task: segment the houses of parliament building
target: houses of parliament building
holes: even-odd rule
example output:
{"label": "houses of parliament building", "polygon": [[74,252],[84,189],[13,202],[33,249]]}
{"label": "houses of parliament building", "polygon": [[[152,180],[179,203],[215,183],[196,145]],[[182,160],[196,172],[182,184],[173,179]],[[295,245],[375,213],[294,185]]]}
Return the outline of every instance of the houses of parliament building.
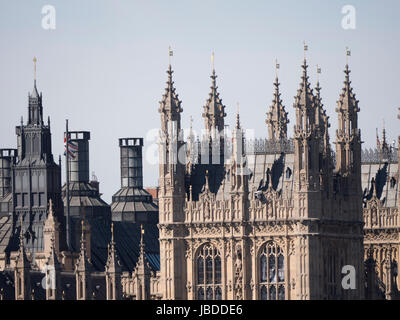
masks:
{"label": "houses of parliament building", "polygon": [[218,91],[215,69],[211,73],[211,89],[203,110],[205,133],[199,139],[191,130],[185,140],[181,119],[183,108],[174,85],[171,63],[167,71],[167,84],[158,109],[160,117],[159,152],[159,186],[154,189],[143,188],[142,138],[119,138],[121,188],[113,195],[111,205],[102,200],[99,181],[89,175],[90,131],[66,131],[66,144],[74,151],[68,163],[68,183],[61,184],[61,159],[53,159],[50,118],[45,121],[42,102],[35,80],[32,92],[28,95],[28,115],[16,128],[17,148],[0,149],[0,299],[5,300],[169,300],[303,300],[326,299],[396,299],[400,297],[398,270],[400,242],[400,171],[397,147],[387,142],[385,129],[375,149],[363,149],[361,131],[358,123],[359,103],[351,86],[349,65],[345,64],[343,88],[336,103],[337,128],[331,144],[329,133],[330,121],[322,101],[319,80],[313,89],[309,81],[307,61],[304,57],[300,83],[294,100],[295,122],[292,138],[287,136],[288,113],[281,99],[278,76],[273,83],[273,100],[266,117],[268,138],[247,139],[238,112],[232,133],[228,134],[225,120],[226,110]]}

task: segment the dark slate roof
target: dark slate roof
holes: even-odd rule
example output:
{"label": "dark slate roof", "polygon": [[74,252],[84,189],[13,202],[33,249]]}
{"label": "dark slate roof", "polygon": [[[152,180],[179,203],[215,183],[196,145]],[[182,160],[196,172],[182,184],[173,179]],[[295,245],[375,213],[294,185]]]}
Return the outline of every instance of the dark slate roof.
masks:
{"label": "dark slate roof", "polygon": [[12,251],[17,251],[19,247],[19,232],[18,234],[19,229],[18,227],[18,230],[14,230],[13,223],[13,219],[12,215],[7,215],[0,217],[0,253],[6,252],[8,253]]}
{"label": "dark slate roof", "polygon": [[5,251],[9,244],[11,235],[12,235],[12,220],[11,216],[4,216],[0,218],[0,252],[5,252]]}
{"label": "dark slate roof", "polygon": [[[70,197],[71,195],[70,206],[72,207],[76,206],[77,207],[81,206],[98,207],[107,207],[109,206],[106,202],[102,200],[98,191],[98,190],[86,182],[70,182]],[[62,188],[62,191],[64,206],[66,206],[66,199],[65,195],[66,189],[65,183]]]}
{"label": "dark slate roof", "polygon": [[[124,222],[114,222],[114,235],[117,253],[122,266],[123,271],[127,271],[132,272],[137,262],[140,250],[140,224]],[[95,269],[99,271],[104,271],[108,253],[107,248],[111,238],[111,229],[109,225],[100,220],[90,220],[92,237],[91,244],[92,263]],[[159,246],[159,231],[156,224],[142,224],[145,231],[144,236],[145,250],[146,256],[152,269],[156,271],[160,269]]]}
{"label": "dark slate roof", "polygon": [[113,195],[113,202],[111,206],[112,213],[117,212],[131,213],[138,212],[149,212],[158,213],[158,208],[153,202],[151,194],[145,190],[141,188],[126,187],[122,188]]}
{"label": "dark slate roof", "polygon": [[383,207],[397,207],[398,201],[397,197],[399,188],[398,173],[398,163],[393,163],[385,161],[381,161],[379,162],[366,162],[361,164],[361,183],[363,191],[363,199],[364,205],[366,205],[366,201],[371,199],[374,191],[373,188],[373,180],[375,181],[377,198],[383,201]]}
{"label": "dark slate roof", "polygon": [[186,192],[188,195],[190,186],[192,186],[192,196],[194,201],[198,201],[199,196],[202,192],[206,182],[206,172],[208,172],[209,188],[211,193],[217,194],[226,176],[225,168],[224,165],[218,164],[197,164],[193,166],[192,174],[187,177],[186,186]]}
{"label": "dark slate roof", "polygon": [[13,195],[10,191],[8,194],[1,199],[0,200],[0,213],[1,215],[8,214],[12,211],[12,197]]}

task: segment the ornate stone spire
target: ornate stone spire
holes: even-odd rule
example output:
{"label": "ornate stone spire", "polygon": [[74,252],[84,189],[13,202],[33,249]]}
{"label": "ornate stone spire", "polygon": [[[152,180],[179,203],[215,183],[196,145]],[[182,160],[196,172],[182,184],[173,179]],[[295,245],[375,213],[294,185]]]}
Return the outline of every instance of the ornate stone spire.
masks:
{"label": "ornate stone spire", "polygon": [[305,57],[302,66],[303,71],[299,88],[295,97],[294,107],[296,110],[296,115],[295,136],[303,132],[309,135],[314,127],[315,121],[315,98],[308,79],[307,70],[308,66]]}
{"label": "ornate stone spire", "polygon": [[76,265],[76,270],[81,271],[90,271],[92,267],[91,263],[89,260],[87,252],[85,236],[85,223],[83,219],[81,222],[81,238],[80,243],[81,245],[79,258]]}
{"label": "ornate stone spire", "polygon": [[136,267],[135,271],[136,275],[140,275],[145,276],[149,275],[151,273],[151,269],[148,261],[145,254],[145,250],[144,237],[145,231],[142,224],[141,224],[140,228],[141,236],[140,245],[140,249],[139,258]]}
{"label": "ornate stone spire", "polygon": [[287,125],[289,122],[288,118],[288,114],[285,109],[280,98],[281,95],[279,89],[280,84],[278,80],[278,76],[276,76],[274,83],[274,97],[272,101],[272,105],[270,106],[266,121],[268,128],[269,139],[272,140],[278,141],[287,139]]}
{"label": "ornate stone spire", "polygon": [[[212,80],[211,91],[204,107],[204,112],[202,115],[205,120],[205,128],[210,132],[213,130],[220,132],[224,130],[224,118],[226,115],[225,111],[225,107],[222,103],[222,99],[219,96],[217,89],[216,81],[217,75],[216,75],[214,66],[213,64],[212,73],[210,77]],[[213,62],[214,52],[212,56],[212,60]]]}
{"label": "ornate stone spire", "polygon": [[[329,133],[328,128],[330,127],[329,120],[329,116],[327,116],[326,111],[322,102],[321,93],[321,89],[319,80],[318,78],[317,84],[315,90],[316,94],[315,95],[316,115],[317,125],[319,126],[321,137],[323,137],[324,149],[324,153],[328,155],[330,155],[330,148]],[[317,72],[320,73],[320,70],[317,66]]]}
{"label": "ornate stone spire", "polygon": [[167,87],[165,88],[165,92],[160,103],[159,111],[162,115],[162,128],[165,132],[168,130],[167,125],[167,121],[177,121],[178,129],[180,129],[180,114],[183,110],[181,106],[181,102],[178,98],[178,95],[174,87],[174,83],[172,77],[173,71],[170,63],[167,71],[168,77],[167,83],[166,81]]}
{"label": "ornate stone spire", "polygon": [[240,123],[239,108],[239,104],[237,107],[236,122],[235,127],[233,131],[232,138],[232,152],[230,172],[231,176],[231,192],[241,192],[243,195],[248,193],[249,168],[247,166],[247,160],[245,152],[244,133]]}
{"label": "ornate stone spire", "polygon": [[385,123],[383,119],[382,139],[382,140],[380,143],[380,152],[383,157],[387,157],[389,155],[390,151],[390,147],[388,143],[387,142],[386,134]]}
{"label": "ornate stone spire", "polygon": [[59,251],[59,225],[60,225],[56,218],[54,214],[54,207],[52,199],[49,200],[48,210],[48,214],[46,220],[44,224],[43,232],[44,240],[44,251],[48,254],[50,251],[50,249],[53,245],[57,254]]}
{"label": "ornate stone spire", "polygon": [[347,63],[344,70],[345,76],[344,86],[341,93],[338,101],[337,102],[338,106],[335,112],[346,112],[348,115],[348,119],[351,122],[346,122],[346,127],[340,128],[343,133],[350,134],[352,129],[357,128],[358,125],[357,120],[357,114],[360,110],[358,107],[358,102],[351,86],[351,82],[349,76],[351,72]]}
{"label": "ornate stone spire", "polygon": [[42,98],[42,94],[39,95],[36,84],[36,64],[37,60],[35,56],[33,59],[34,67],[34,86],[32,92],[33,93],[29,93],[29,97],[28,124],[31,125],[43,125],[43,115]]}
{"label": "ornate stone spire", "polygon": [[85,234],[85,224],[83,219],[81,223],[82,228],[81,237],[81,245],[79,257],[75,266],[76,288],[76,294],[77,300],[88,300],[92,292],[92,288],[91,273],[93,271],[93,267],[88,257],[86,245]]}
{"label": "ornate stone spire", "polygon": [[114,234],[114,225],[115,224],[111,223],[111,240],[108,246],[108,257],[106,265],[106,272],[113,273],[119,273],[122,271],[118,257],[115,247]]}
{"label": "ornate stone spire", "polygon": [[106,296],[107,300],[119,300],[121,296],[122,292],[121,285],[121,277],[122,269],[117,254],[115,247],[114,234],[114,225],[115,224],[111,223],[111,240],[108,246],[108,257],[105,268],[106,280]]}
{"label": "ornate stone spire", "polygon": [[347,62],[344,70],[345,76],[344,86],[337,102],[336,112],[338,113],[338,128],[336,131],[336,155],[337,159],[336,163],[337,165],[336,169],[343,173],[349,170],[354,169],[358,166],[357,162],[361,161],[361,136],[360,129],[358,129],[358,113],[360,110],[358,106],[358,102],[351,86],[350,76],[350,71]]}
{"label": "ornate stone spire", "polygon": [[300,86],[295,97],[294,107],[296,111],[296,124],[294,127],[294,138],[295,160],[294,171],[295,187],[297,192],[319,191],[321,182],[319,178],[320,169],[320,152],[321,140],[318,122],[320,115],[316,105],[316,99],[314,96],[308,80],[306,58],[304,57],[302,68],[303,68]]}
{"label": "ornate stone spire", "polygon": [[36,85],[36,68],[37,58],[35,57],[33,58],[34,68],[34,86],[32,92],[30,96],[33,98],[38,98],[39,96],[39,95]]}
{"label": "ornate stone spire", "polygon": [[236,118],[235,128],[236,130],[240,130],[241,129],[240,122],[239,106],[239,103],[237,103],[237,107]]}
{"label": "ornate stone spire", "polygon": [[136,286],[136,290],[135,290],[137,294],[136,299],[139,300],[146,300],[150,299],[150,280],[152,273],[151,268],[145,254],[145,248],[143,236],[144,236],[144,232],[143,225],[141,225],[140,230],[141,234],[140,247],[140,252],[137,264],[133,273],[133,278],[136,278],[136,281],[134,281],[134,285]]}

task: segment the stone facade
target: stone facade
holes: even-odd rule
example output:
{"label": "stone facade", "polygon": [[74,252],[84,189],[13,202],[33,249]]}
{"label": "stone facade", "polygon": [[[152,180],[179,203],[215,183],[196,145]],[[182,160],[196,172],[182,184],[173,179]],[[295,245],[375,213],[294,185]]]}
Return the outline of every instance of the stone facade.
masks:
{"label": "stone facade", "polygon": [[[372,237],[366,222],[366,236],[364,245],[364,221],[374,205],[374,198],[368,199],[363,210],[363,197],[361,185],[361,132],[358,126],[358,103],[351,87],[349,68],[346,64],[344,86],[337,103],[338,127],[335,139],[336,151],[331,150],[328,131],[330,125],[321,99],[319,82],[313,92],[308,81],[307,64],[304,59],[301,81],[294,103],[296,118],[293,138],[287,138],[287,114],[280,98],[278,77],[274,83],[274,98],[266,119],[269,136],[267,140],[245,141],[238,113],[231,139],[222,131],[226,109],[217,93],[215,70],[213,70],[211,92],[204,111],[206,134],[200,143],[190,133],[185,147],[182,141],[181,117],[182,107],[173,85],[171,65],[168,71],[167,89],[160,104],[161,122],[160,145],[159,227],[160,231],[160,280],[163,299],[361,299],[367,296],[379,297],[378,283],[387,291],[386,298],[395,297],[396,286],[393,282],[397,275],[395,268],[399,233],[394,230],[386,231],[377,226],[377,237],[384,240],[391,231],[391,250],[377,253],[376,245],[372,244],[373,260],[384,265],[371,270],[384,270],[373,279],[374,287],[365,292],[364,284],[372,275],[365,276],[367,256],[365,252]],[[351,265],[355,273],[354,290],[345,290],[342,285],[342,268]],[[384,211],[393,223],[396,218],[397,207]],[[185,161],[175,159],[171,154],[187,155]],[[211,159],[222,159],[219,164]],[[217,154],[220,149],[228,152]]]}
{"label": "stone facade", "polygon": [[[66,243],[65,196],[66,186],[61,189],[60,166],[54,163],[51,151],[50,122],[44,126],[41,99],[35,85],[29,100],[29,124],[17,127],[18,141],[18,158],[14,149],[0,149],[0,299],[146,300],[173,299],[239,300],[246,299],[280,300],[341,299],[398,299],[398,268],[400,236],[399,199],[399,162],[397,148],[387,145],[385,129],[376,150],[361,150],[361,131],[358,125],[359,105],[351,86],[349,65],[345,66],[345,80],[336,108],[338,128],[335,134],[335,150],[332,150],[328,129],[330,125],[322,100],[319,81],[313,91],[308,80],[308,65],[304,58],[300,84],[294,102],[296,116],[293,137],[287,137],[288,114],[281,99],[278,76],[274,83],[274,97],[267,113],[268,138],[248,140],[238,114],[231,135],[225,124],[226,110],[218,91],[214,67],[211,76],[211,91],[204,107],[205,134],[198,140],[191,129],[185,141],[181,118],[183,109],[174,85],[172,68],[169,64],[167,86],[160,102],[159,185],[156,189],[157,205],[142,187],[141,154],[142,140],[138,138],[120,138],[121,158],[121,189],[114,195],[111,209],[100,197],[98,185],[88,181],[89,163],[87,154],[83,175],[76,169],[79,179],[71,184],[73,244],[70,248]],[[14,182],[20,176],[31,174],[32,169],[55,180],[38,187],[44,195],[29,195],[32,202],[24,205],[24,183],[16,190]],[[26,147],[28,139],[44,147],[43,151]],[[345,288],[343,281],[348,271],[353,278],[347,281],[352,288]],[[88,132],[74,132],[86,135],[84,149],[88,154]],[[29,163],[32,157],[39,158],[37,169]],[[36,190],[34,185],[28,184],[27,190]],[[87,203],[82,209],[78,202],[83,200]],[[41,133],[38,143],[35,139],[36,133]]]}

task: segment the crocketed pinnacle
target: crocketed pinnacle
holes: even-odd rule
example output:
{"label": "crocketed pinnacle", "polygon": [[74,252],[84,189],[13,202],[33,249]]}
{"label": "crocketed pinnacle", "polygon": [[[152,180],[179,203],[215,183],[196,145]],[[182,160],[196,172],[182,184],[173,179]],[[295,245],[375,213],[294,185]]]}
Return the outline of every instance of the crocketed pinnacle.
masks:
{"label": "crocketed pinnacle", "polygon": [[224,119],[226,115],[225,110],[225,106],[224,106],[217,90],[218,88],[216,84],[216,80],[217,76],[214,68],[210,77],[212,79],[212,83],[210,88],[211,90],[209,94],[209,98],[208,98],[204,107],[204,112],[202,115],[205,120],[205,124],[206,130],[210,131],[213,129],[219,130],[217,131],[220,132],[224,129]]}
{"label": "crocketed pinnacle", "polygon": [[173,71],[171,65],[169,65],[167,72],[168,76],[168,80],[166,81],[167,87],[165,88],[165,92],[160,103],[159,113],[166,113],[170,115],[170,119],[173,120],[184,110],[181,107],[181,102],[178,97],[178,95],[174,87],[174,83],[172,77]]}
{"label": "crocketed pinnacle", "polygon": [[280,83],[279,82],[278,77],[276,77],[274,83],[274,97],[272,101],[272,104],[269,109],[269,112],[267,112],[267,117],[266,122],[268,126],[269,138],[272,140],[282,140],[287,138],[287,125],[289,122],[288,118],[288,114],[285,109],[280,98],[281,94],[280,95],[279,87]]}

